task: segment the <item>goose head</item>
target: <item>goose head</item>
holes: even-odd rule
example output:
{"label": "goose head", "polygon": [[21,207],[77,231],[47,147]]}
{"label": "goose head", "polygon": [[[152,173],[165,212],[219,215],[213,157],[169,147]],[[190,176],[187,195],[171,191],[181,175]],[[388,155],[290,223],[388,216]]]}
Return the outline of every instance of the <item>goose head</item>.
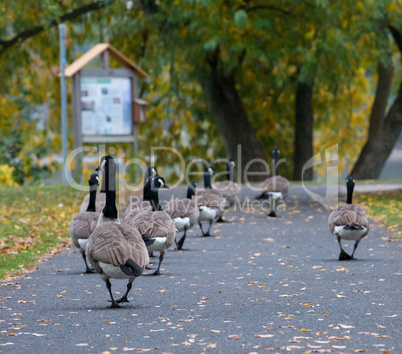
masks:
{"label": "goose head", "polygon": [[97,173],[92,173],[88,181],[89,187],[90,187],[90,191],[95,190],[96,190],[99,185],[99,178]]}
{"label": "goose head", "polygon": [[149,177],[154,177],[158,176],[158,173],[155,167],[156,166],[148,166],[146,172],[147,179]]}
{"label": "goose head", "polygon": [[109,155],[106,155],[101,158],[99,165],[97,168],[94,169],[97,171],[105,171],[107,167],[106,166],[107,163],[109,163],[109,167],[111,163],[113,167],[115,167],[115,163],[113,157]]}
{"label": "goose head", "polygon": [[157,189],[165,188],[163,189],[169,189],[169,187],[165,181],[163,177],[159,176],[155,176],[157,177],[153,177],[152,180],[151,188],[154,190],[154,189],[158,190]]}

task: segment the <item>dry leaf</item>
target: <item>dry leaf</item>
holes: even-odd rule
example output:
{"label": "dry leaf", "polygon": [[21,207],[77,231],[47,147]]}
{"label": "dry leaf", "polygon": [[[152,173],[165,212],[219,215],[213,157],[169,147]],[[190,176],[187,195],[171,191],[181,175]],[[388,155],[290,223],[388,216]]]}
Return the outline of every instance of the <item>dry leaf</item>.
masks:
{"label": "dry leaf", "polygon": [[259,335],[261,334],[257,334],[254,336],[261,338],[270,338],[275,336],[271,334],[263,334]]}
{"label": "dry leaf", "polygon": [[228,338],[231,339],[240,339],[240,335],[236,334],[238,335],[229,335]]}
{"label": "dry leaf", "polygon": [[272,238],[263,238],[262,241],[264,241],[271,242],[272,243],[276,241]]}
{"label": "dry leaf", "polygon": [[323,347],[321,346],[317,346],[311,345],[308,343],[307,342],[307,347],[310,349],[319,349]]}
{"label": "dry leaf", "polygon": [[354,326],[346,325],[342,324],[338,324],[338,327],[343,328],[356,328]]}

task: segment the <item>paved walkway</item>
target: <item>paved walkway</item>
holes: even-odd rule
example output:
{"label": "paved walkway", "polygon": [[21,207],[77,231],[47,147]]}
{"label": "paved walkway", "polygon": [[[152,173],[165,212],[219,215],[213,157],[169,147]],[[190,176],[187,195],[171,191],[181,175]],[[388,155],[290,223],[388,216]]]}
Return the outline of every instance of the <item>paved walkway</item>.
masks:
{"label": "paved walkway", "polygon": [[[97,274],[82,274],[84,267],[80,256],[75,249],[66,249],[40,265],[38,270],[10,284],[0,286],[0,353],[118,353],[153,349],[159,353],[205,352],[230,353],[271,353],[339,352],[402,353],[402,298],[401,294],[402,266],[401,262],[402,242],[388,242],[387,231],[373,222],[369,237],[361,242],[356,252],[357,261],[337,262],[339,249],[327,226],[329,211],[308,196],[300,186],[293,186],[286,213],[279,218],[267,218],[265,214],[248,209],[227,212],[230,223],[213,225],[213,237],[202,238],[197,227],[192,230],[184,246],[188,250],[168,252],[162,265],[164,277],[141,277],[135,281],[129,303],[120,309],[107,309],[109,296],[104,283]],[[124,293],[125,281],[113,280],[113,291]],[[255,193],[243,188],[242,197],[253,197]],[[172,192],[184,196],[184,188]]]}

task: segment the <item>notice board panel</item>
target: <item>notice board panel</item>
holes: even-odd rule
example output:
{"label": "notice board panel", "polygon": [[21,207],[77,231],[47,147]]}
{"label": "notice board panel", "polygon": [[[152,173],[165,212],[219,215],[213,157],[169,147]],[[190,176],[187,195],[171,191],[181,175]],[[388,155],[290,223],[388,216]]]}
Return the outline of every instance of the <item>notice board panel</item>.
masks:
{"label": "notice board panel", "polygon": [[80,84],[81,102],[81,119],[82,135],[128,135],[132,134],[132,106],[131,79],[122,77],[81,77]]}

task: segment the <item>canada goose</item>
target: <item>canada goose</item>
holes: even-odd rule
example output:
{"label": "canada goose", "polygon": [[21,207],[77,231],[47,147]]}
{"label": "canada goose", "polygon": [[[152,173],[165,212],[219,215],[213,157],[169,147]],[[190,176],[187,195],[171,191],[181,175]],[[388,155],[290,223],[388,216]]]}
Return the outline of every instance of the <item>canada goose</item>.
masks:
{"label": "canada goose", "polygon": [[158,190],[161,188],[169,188],[161,176],[149,177],[144,192],[144,197],[151,202],[152,207],[152,211],[142,211],[136,216],[132,222],[132,226],[139,231],[146,245],[149,252],[156,251],[160,251],[159,263],[157,268],[154,272],[146,275],[160,275],[160,267],[164,257],[165,252],[173,243],[176,237],[176,230],[175,223],[167,213],[163,211],[159,202]]}
{"label": "canada goose", "polygon": [[[138,212],[137,213],[142,210],[148,210],[147,206],[149,203],[142,204],[143,198],[142,201],[139,197],[135,196],[137,197],[130,197],[130,201],[128,205],[124,211],[125,219],[127,218],[129,214],[131,214],[129,218],[132,220],[135,216],[135,212]],[[144,177],[144,188],[149,177],[154,177],[158,175],[158,173],[155,167],[153,166],[148,166],[145,172]]]}
{"label": "canada goose", "polygon": [[220,193],[226,199],[230,206],[234,205],[236,200],[239,196],[239,188],[237,184],[233,182],[233,170],[235,166],[235,163],[233,159],[229,159],[226,164],[227,170],[226,174],[227,180],[214,183],[212,187]]}
{"label": "canada goose", "polygon": [[276,206],[278,201],[286,198],[289,193],[290,188],[290,184],[288,180],[282,176],[278,175],[277,170],[278,159],[280,151],[276,148],[273,152],[273,162],[274,176],[266,179],[261,187],[260,194],[257,199],[270,199],[270,208],[271,210],[268,216],[276,217]]}
{"label": "canada goose", "polygon": [[175,239],[176,245],[178,250],[182,249],[184,242],[186,238],[186,233],[189,228],[193,227],[196,222],[198,222],[199,216],[199,209],[196,202],[193,198],[195,194],[196,184],[193,180],[188,186],[186,198],[179,199],[177,198],[170,201],[164,210],[169,214],[175,223],[176,228],[179,232],[184,231],[183,235],[177,243]]}
{"label": "canada goose", "polygon": [[[199,218],[199,226],[201,230],[203,236],[210,236],[210,230],[213,222],[223,218],[222,217],[228,204],[225,198],[221,196],[220,192],[217,191],[211,188],[210,177],[213,172],[212,168],[206,167],[204,170],[204,190],[196,191],[195,198],[200,211]],[[209,222],[209,227],[206,233],[204,233],[202,226],[203,221]]]}
{"label": "canada goose", "polygon": [[[138,231],[120,223],[116,206],[116,179],[115,181],[116,167],[112,156],[103,156],[100,162],[100,166],[96,169],[104,171],[106,199],[106,204],[99,216],[97,226],[94,231],[90,236],[87,245],[87,255],[90,262],[95,270],[105,282],[111,298],[111,308],[121,307],[117,304],[129,301],[127,297],[129,292],[136,277],[142,275],[144,268],[148,265],[149,261],[148,251],[142,238]],[[127,289],[124,295],[118,301],[114,300],[111,289],[110,278],[119,279],[128,279]]]}
{"label": "canada goose", "polygon": [[[355,184],[354,178],[350,176],[347,180],[347,199],[346,203],[338,204],[331,213],[328,220],[329,228],[332,234],[336,236],[341,251],[339,256],[339,260],[352,260],[357,247],[362,238],[366,236],[369,232],[369,223],[364,210],[360,204],[352,204],[353,191]],[[341,239],[355,241],[354,248],[352,255],[347,254],[343,249],[341,245]]]}
{"label": "canada goose", "polygon": [[70,223],[69,228],[70,236],[75,247],[79,249],[81,253],[85,263],[86,269],[86,273],[92,273],[93,271],[89,268],[86,257],[86,246],[89,237],[94,230],[97,224],[98,219],[100,214],[97,212],[95,212],[96,198],[96,194],[99,183],[99,179],[97,174],[91,174],[88,182],[89,184],[90,196],[86,211],[79,213],[75,215]]}

